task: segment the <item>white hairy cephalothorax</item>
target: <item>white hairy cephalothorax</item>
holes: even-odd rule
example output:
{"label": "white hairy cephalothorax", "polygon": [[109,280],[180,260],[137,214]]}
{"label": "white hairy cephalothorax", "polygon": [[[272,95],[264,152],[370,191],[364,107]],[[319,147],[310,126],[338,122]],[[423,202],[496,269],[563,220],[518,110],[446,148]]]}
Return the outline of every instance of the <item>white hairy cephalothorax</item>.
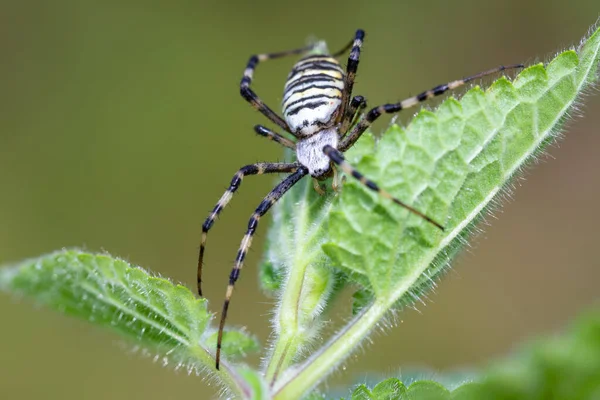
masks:
{"label": "white hairy cephalothorax", "polygon": [[303,165],[308,168],[310,176],[317,178],[326,174],[331,169],[331,161],[329,157],[323,153],[323,149],[327,144],[337,149],[338,143],[338,136],[337,127],[323,130],[312,135],[307,138],[302,139],[297,142],[296,147],[297,160]]}

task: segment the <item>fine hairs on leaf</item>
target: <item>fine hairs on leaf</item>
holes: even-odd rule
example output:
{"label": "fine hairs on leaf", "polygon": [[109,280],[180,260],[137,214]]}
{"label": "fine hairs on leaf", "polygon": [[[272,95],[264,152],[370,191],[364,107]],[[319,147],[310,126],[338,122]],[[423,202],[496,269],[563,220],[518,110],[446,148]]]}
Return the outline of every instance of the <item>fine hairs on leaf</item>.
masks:
{"label": "fine hairs on leaf", "polygon": [[[151,276],[142,269],[130,266],[127,262],[105,255],[95,255],[75,250],[64,250],[35,259],[22,262],[18,267],[0,269],[0,288],[28,297],[66,314],[85,319],[95,324],[106,327],[133,340],[142,354],[152,354],[155,360],[178,369],[208,377],[220,384],[226,393],[239,392],[251,392],[247,385],[229,365],[225,364],[224,372],[216,376],[213,367],[212,348],[214,341],[212,330],[208,329],[212,316],[206,309],[206,299],[198,299],[186,288],[161,278]],[[259,347],[254,339],[241,331],[227,331],[228,341],[224,351],[235,358],[245,353],[254,351]]]}
{"label": "fine hairs on leaf", "polygon": [[[421,110],[406,128],[393,124],[378,138],[368,132],[344,155],[353,166],[394,195],[445,226],[444,232],[371,191],[349,176],[339,194],[317,195],[309,178],[298,183],[274,206],[265,255],[259,272],[261,287],[276,299],[269,345],[263,347],[244,329],[227,328],[223,340],[221,371],[214,370],[216,330],[205,299],[199,299],[188,289],[105,254],[92,254],[76,250],[64,250],[0,269],[0,290],[28,298],[59,311],[109,329],[125,337],[166,365],[188,370],[219,383],[224,397],[251,399],[275,399],[326,398],[313,391],[366,340],[370,341],[376,328],[392,326],[396,314],[426,297],[458,251],[468,244],[479,223],[510,189],[514,179],[554,141],[581,97],[597,80],[600,49],[600,29],[591,32],[578,48],[560,53],[550,63],[530,66],[513,79],[501,76],[485,90],[475,85],[458,100],[451,96],[434,111]],[[394,377],[373,385],[357,385],[351,399],[506,398],[499,386],[526,394],[531,385],[518,386],[537,371],[556,371],[532,357],[529,363],[518,363],[519,376],[510,373],[511,363],[499,367],[496,380],[478,381],[450,389],[433,381],[402,382]],[[571,361],[566,354],[540,353],[547,358],[580,368],[597,347],[597,320],[591,317],[592,324],[583,323],[577,332],[586,339],[562,342],[580,358]],[[329,315],[339,294],[345,287],[353,290],[352,315],[324,339],[322,327],[331,320]],[[259,349],[262,353],[262,367],[258,369],[243,364],[244,356]]]}

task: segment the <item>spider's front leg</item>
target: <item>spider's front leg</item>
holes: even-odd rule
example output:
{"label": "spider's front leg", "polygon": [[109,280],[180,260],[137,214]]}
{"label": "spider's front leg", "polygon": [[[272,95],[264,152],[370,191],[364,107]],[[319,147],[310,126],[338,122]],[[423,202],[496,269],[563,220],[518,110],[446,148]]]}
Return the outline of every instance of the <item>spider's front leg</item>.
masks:
{"label": "spider's front leg", "polygon": [[379,117],[384,114],[397,113],[405,109],[413,107],[424,101],[443,94],[449,90],[453,90],[467,83],[485,76],[509,69],[523,68],[524,64],[515,64],[517,65],[502,66],[485,71],[465,78],[440,85],[397,103],[381,105],[372,109],[365,115],[360,120],[343,140],[340,144],[339,149],[342,153],[348,150],[372,124]]}
{"label": "spider's front leg", "polygon": [[[361,49],[365,34],[364,30],[358,29],[355,34],[355,36],[347,63],[346,73],[344,81],[344,89],[342,93],[342,98],[341,107],[337,118],[337,122],[340,123],[345,119],[351,96],[360,58]],[[334,56],[338,56],[337,52]]]}
{"label": "spider's front leg", "polygon": [[358,95],[353,97],[347,110],[345,116],[342,121],[340,126],[339,131],[342,137],[346,134],[349,128],[355,124],[357,119],[360,114],[367,106],[366,99],[362,96]]}

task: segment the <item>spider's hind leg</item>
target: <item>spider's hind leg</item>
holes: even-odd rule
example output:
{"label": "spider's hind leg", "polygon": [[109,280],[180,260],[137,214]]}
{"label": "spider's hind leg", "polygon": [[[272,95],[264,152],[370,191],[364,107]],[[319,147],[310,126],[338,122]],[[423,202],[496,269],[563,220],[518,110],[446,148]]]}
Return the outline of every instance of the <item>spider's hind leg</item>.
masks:
{"label": "spider's hind leg", "polygon": [[405,203],[393,196],[388,192],[381,188],[374,182],[368,179],[357,170],[345,161],[343,154],[338,150],[327,144],[323,149],[323,152],[338,166],[347,174],[350,175],[359,181],[368,188],[391,200],[395,203],[406,209],[410,212],[420,217],[443,231],[445,229],[442,225],[423,213]]}
{"label": "spider's hind leg", "polygon": [[303,166],[296,166],[295,172],[290,175],[276,186],[263,200],[256,209],[252,215],[248,223],[247,231],[240,245],[236,258],[235,264],[231,272],[221,315],[218,334],[216,354],[216,369],[219,369],[223,331],[231,297],[233,293],[234,286],[239,277],[246,254],[251,245],[253,236],[257,228],[260,218],[265,215],[270,208],[293,186],[308,173],[308,169]]}
{"label": "spider's hind leg", "polygon": [[197,284],[198,294],[202,297],[202,290],[201,286],[203,261],[208,230],[209,231],[222,210],[229,202],[241,184],[244,177],[248,175],[257,175],[269,173],[275,173],[294,172],[300,165],[296,163],[257,163],[244,166],[235,174],[231,181],[230,185],[215,206],[212,211],[206,219],[202,226],[202,233],[198,260],[197,279]]}

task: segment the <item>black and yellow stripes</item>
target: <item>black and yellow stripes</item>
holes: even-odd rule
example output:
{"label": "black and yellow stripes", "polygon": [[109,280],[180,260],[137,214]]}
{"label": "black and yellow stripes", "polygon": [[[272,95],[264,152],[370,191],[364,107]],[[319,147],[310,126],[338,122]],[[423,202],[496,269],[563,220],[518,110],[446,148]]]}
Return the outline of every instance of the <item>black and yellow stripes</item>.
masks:
{"label": "black and yellow stripes", "polygon": [[313,110],[322,106],[328,106],[335,102],[336,108],[341,104],[342,92],[344,88],[344,72],[336,59],[330,56],[318,55],[309,55],[298,62],[294,67],[289,75],[285,85],[282,106],[284,115],[293,129],[296,124],[293,123],[294,117],[301,111],[307,109]]}
{"label": "black and yellow stripes", "polygon": [[294,163],[257,163],[244,166],[237,172],[232,179],[228,188],[217,203],[205,221],[202,226],[202,233],[198,260],[197,279],[197,287],[199,295],[202,296],[202,291],[201,286],[203,261],[207,236],[208,231],[210,230],[216,219],[224,208],[229,202],[234,194],[240,186],[244,176],[251,175],[259,175],[269,173],[289,173],[294,172],[299,168],[301,168],[300,164]]}
{"label": "black and yellow stripes", "polygon": [[393,196],[388,192],[381,188],[374,182],[368,179],[348,163],[345,160],[342,153],[331,146],[326,145],[323,150],[326,155],[347,174],[352,176],[368,188],[391,200],[395,203],[406,209],[410,212],[420,217],[443,231],[445,229],[442,225],[426,215],[398,199]]}
{"label": "black and yellow stripes", "polygon": [[515,64],[517,65],[502,66],[485,71],[465,78],[440,85],[397,103],[381,105],[372,109],[357,123],[349,134],[340,142],[339,151],[344,152],[350,148],[368,127],[380,116],[385,113],[395,113],[408,108],[414,107],[420,103],[449,91],[457,88],[467,83],[491,74],[503,71],[508,69],[523,68],[524,64]]}
{"label": "black and yellow stripes", "polygon": [[311,46],[308,47],[275,53],[255,55],[251,56],[244,71],[243,77],[240,83],[240,95],[246,100],[256,109],[277,125],[284,130],[289,132],[290,130],[287,123],[261,100],[250,87],[253,77],[254,71],[259,62],[290,55],[300,54],[309,50],[313,47]]}
{"label": "black and yellow stripes", "polygon": [[256,209],[249,220],[246,233],[241,242],[236,258],[235,264],[230,274],[229,281],[224,302],[219,326],[216,355],[216,368],[219,369],[223,331],[231,298],[233,293],[234,286],[240,274],[246,254],[251,245],[254,234],[258,226],[260,218],[265,215],[270,208],[295,184],[309,172],[306,167],[294,165],[295,172],[278,184],[262,201]]}

